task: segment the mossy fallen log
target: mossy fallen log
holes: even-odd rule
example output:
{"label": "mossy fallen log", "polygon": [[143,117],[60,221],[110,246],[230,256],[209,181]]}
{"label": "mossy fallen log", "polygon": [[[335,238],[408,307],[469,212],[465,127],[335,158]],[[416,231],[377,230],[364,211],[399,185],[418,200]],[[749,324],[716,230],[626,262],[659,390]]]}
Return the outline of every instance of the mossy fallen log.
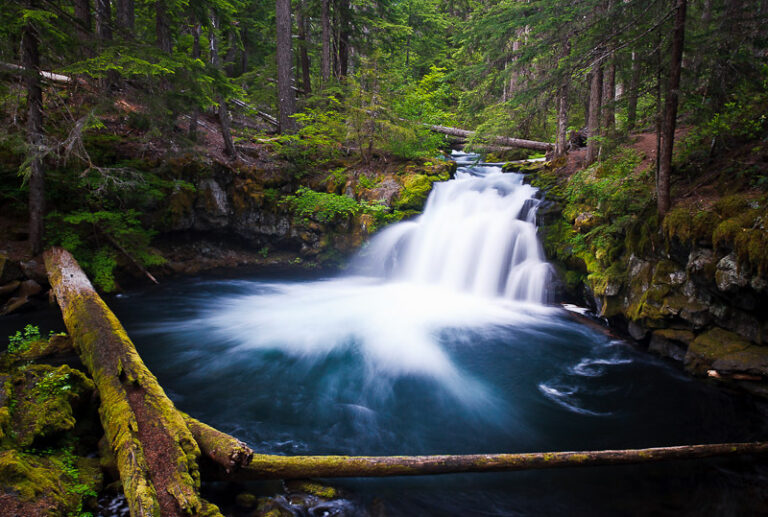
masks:
{"label": "mossy fallen log", "polygon": [[312,477],[380,477],[514,471],[559,468],[634,464],[663,461],[749,454],[763,454],[768,452],[768,442],[710,444],[637,449],[567,452],[461,455],[355,457],[351,456],[297,456],[255,455],[252,462],[247,466],[232,474],[231,479],[246,480],[279,479],[298,479]]}
{"label": "mossy fallen log", "polygon": [[201,452],[184,419],[165,394],[152,373],[147,369],[119,321],[96,292],[72,255],[62,248],[51,248],[44,255],[50,282],[63,315],[64,321],[77,351],[97,386],[101,399],[99,412],[102,425],[115,456],[124,491],[132,516],[147,516],[220,515],[217,509],[203,500],[199,495],[200,477],[198,461]]}

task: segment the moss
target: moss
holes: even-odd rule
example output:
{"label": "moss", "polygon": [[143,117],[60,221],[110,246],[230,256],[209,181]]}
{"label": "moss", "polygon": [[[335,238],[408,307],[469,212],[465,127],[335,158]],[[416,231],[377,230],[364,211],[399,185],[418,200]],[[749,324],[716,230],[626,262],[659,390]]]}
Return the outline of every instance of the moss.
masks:
{"label": "moss", "polygon": [[709,331],[698,336],[689,346],[685,360],[686,368],[693,373],[700,374],[706,374],[706,370],[710,369],[713,362],[720,358],[746,349],[750,346],[749,342],[732,332],[717,327]]}
{"label": "moss", "polygon": [[715,203],[714,208],[715,212],[723,219],[729,219],[738,216],[750,208],[750,201],[744,197],[739,195],[730,195],[722,198]]}
{"label": "moss", "polygon": [[685,344],[687,346],[694,340],[695,336],[692,331],[673,329],[660,329],[654,331],[653,335],[667,340]]}
{"label": "moss", "polygon": [[34,512],[29,514],[57,516],[62,515],[80,515],[85,504],[94,498],[102,483],[102,479],[97,460],[73,457],[70,451],[55,451],[51,454],[29,454],[14,450],[0,451],[0,491],[13,496],[14,500],[13,504],[17,510]]}
{"label": "moss", "polygon": [[768,273],[768,230],[757,228],[751,228],[749,229],[744,229],[735,236],[734,241],[734,248],[740,260],[745,261],[752,265],[758,273],[763,274]]}
{"label": "moss", "polygon": [[670,211],[665,217],[663,223],[663,230],[665,235],[668,240],[675,238],[684,243],[688,243],[702,241],[710,242],[715,229],[722,220],[716,213],[709,211],[694,211],[685,207],[681,207]]}
{"label": "moss", "polygon": [[75,424],[75,407],[82,397],[95,389],[93,382],[81,372],[64,365],[57,368],[47,365],[31,365],[22,370],[18,370],[12,379],[14,404],[12,412],[12,429],[18,446],[30,446],[37,440],[46,438],[73,429]]}
{"label": "moss", "polygon": [[300,480],[296,481],[290,481],[286,483],[286,489],[290,492],[301,492],[321,498],[330,500],[339,497],[339,493],[337,489],[333,487],[315,482],[306,480]]}
{"label": "moss", "polygon": [[602,295],[613,296],[617,295],[623,286],[626,279],[626,267],[623,261],[615,261],[607,270],[590,273],[587,277],[587,279],[593,292],[597,295],[604,296]]}
{"label": "moss", "polygon": [[398,197],[393,206],[399,210],[407,210],[409,209],[418,210],[422,209],[431,189],[435,179],[423,174],[415,174],[406,177],[403,183],[403,187]]}

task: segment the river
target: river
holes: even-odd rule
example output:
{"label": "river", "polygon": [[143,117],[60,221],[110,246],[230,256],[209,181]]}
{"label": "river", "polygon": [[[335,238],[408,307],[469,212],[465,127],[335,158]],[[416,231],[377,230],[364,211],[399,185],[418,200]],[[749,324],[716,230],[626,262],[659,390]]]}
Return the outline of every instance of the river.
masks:
{"label": "river", "polygon": [[[552,301],[548,287],[551,274],[535,234],[536,191],[515,174],[504,174],[496,164],[474,164],[478,157],[461,154],[456,179],[436,185],[420,218],[386,228],[353,260],[347,273],[329,278],[207,277],[180,279],[108,299],[147,363],[175,403],[184,411],[249,443],[257,452],[283,454],[357,454],[366,455],[519,452],[627,448],[766,439],[766,427],[750,401],[685,375],[675,366],[576,321]],[[362,515],[367,507],[383,508],[386,515],[746,515],[766,512],[764,489],[768,470],[748,458],[670,462],[637,466],[583,468],[552,471],[333,481],[349,492],[348,500],[334,509],[338,515]],[[265,482],[249,488],[268,496],[277,486]]]}

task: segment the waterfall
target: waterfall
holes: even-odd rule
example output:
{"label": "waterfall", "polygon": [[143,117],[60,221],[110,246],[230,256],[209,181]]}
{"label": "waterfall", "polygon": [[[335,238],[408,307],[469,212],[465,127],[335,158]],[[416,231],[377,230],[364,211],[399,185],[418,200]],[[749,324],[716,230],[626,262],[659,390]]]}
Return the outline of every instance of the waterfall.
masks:
{"label": "waterfall", "polygon": [[354,261],[353,272],[399,281],[433,284],[459,291],[490,297],[502,297],[515,300],[542,303],[546,301],[548,279],[551,269],[546,262],[536,233],[535,216],[540,201],[535,197],[537,189],[524,183],[522,174],[503,173],[500,166],[492,164],[477,164],[478,155],[453,152],[459,166],[454,180],[435,183],[422,215],[414,220],[393,225],[376,236]]}

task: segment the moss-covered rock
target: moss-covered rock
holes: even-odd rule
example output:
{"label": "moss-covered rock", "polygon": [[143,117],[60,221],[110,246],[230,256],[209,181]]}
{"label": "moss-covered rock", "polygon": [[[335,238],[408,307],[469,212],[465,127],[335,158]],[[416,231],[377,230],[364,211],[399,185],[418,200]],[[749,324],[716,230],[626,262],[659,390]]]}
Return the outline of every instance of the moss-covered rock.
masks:
{"label": "moss-covered rock", "polygon": [[405,178],[403,182],[403,187],[398,197],[394,203],[394,207],[399,210],[408,210],[406,209],[420,210],[423,206],[430,192],[435,179],[425,174],[415,174]]}
{"label": "moss-covered rock", "polygon": [[684,361],[686,369],[692,373],[699,375],[706,375],[707,371],[712,368],[717,361],[733,356],[750,348],[750,342],[733,333],[718,327],[715,327],[697,337],[689,346]]}

